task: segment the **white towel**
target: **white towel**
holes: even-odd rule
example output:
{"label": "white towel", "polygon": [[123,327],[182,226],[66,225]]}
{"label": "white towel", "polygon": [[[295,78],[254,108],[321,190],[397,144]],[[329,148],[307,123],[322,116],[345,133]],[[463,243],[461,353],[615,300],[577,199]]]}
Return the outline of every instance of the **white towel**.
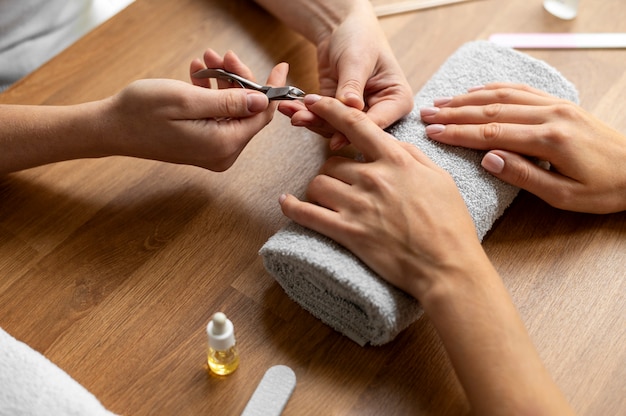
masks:
{"label": "white towel", "polygon": [[[384,281],[347,250],[329,239],[312,231],[292,223],[271,237],[260,250],[264,265],[293,300],[322,321],[361,345],[381,345],[392,340],[421,315],[422,311],[417,301]],[[467,205],[481,240],[517,195],[518,189],[499,180],[484,171],[480,164],[484,152],[439,144],[427,138],[424,125],[419,118],[419,107],[432,106],[434,98],[465,93],[467,88],[493,82],[510,82],[527,84],[559,97],[578,102],[576,88],[556,70],[547,64],[520,52],[485,41],[476,41],[465,44],[448,59],[416,96],[414,112],[390,128],[389,132],[399,139],[416,145],[428,156],[452,175]]]}
{"label": "white towel", "polygon": [[17,340],[0,328],[0,416],[46,416],[50,415],[59,416],[115,416],[104,407],[97,398],[66,373],[41,354],[24,343]]}

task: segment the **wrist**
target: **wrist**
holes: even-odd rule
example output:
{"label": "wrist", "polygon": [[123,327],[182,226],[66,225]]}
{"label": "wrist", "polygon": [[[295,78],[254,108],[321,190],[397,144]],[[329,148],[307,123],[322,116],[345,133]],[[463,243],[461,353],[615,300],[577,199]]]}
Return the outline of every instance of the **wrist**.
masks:
{"label": "wrist", "polygon": [[294,1],[284,2],[276,0],[254,0],[289,27],[301,34],[308,40],[317,46],[326,39],[351,15],[365,11],[373,14],[373,9],[369,0],[354,0],[342,1],[332,0],[310,1]]}
{"label": "wrist", "polygon": [[480,242],[476,239],[453,249],[448,249],[445,257],[436,262],[432,262],[428,268],[422,268],[412,274],[420,277],[412,279],[413,284],[408,291],[411,295],[418,299],[426,311],[439,305],[454,301],[454,297],[480,289],[484,284],[486,276],[489,280],[499,280],[499,276],[482,248]]}

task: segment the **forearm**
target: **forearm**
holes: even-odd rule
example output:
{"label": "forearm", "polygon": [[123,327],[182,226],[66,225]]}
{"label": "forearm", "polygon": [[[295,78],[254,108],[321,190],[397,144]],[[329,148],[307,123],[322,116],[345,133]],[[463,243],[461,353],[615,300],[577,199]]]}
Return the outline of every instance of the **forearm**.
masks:
{"label": "forearm", "polygon": [[4,105],[0,106],[0,175],[16,171],[59,161],[81,158],[104,156],[102,133],[99,128],[100,122],[99,109],[102,105],[101,101],[71,106],[36,106]]}
{"label": "forearm", "polygon": [[316,45],[323,39],[332,33],[335,28],[350,15],[355,11],[369,11],[372,7],[369,0],[292,0],[288,1],[280,0],[254,0],[260,5],[282,21],[290,28],[300,33]]}
{"label": "forearm", "polygon": [[461,383],[476,414],[547,414],[572,414],[571,408],[545,368],[503,283],[484,253],[477,254],[464,271],[439,280],[421,300],[424,308],[437,330],[448,353]]}

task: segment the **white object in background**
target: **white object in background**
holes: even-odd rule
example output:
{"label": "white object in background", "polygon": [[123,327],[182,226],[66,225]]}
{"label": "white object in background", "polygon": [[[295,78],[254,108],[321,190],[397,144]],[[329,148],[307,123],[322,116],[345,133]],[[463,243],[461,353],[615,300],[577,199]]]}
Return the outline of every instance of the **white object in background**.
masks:
{"label": "white object in background", "polygon": [[544,0],[543,3],[544,8],[553,15],[562,19],[566,20],[570,20],[575,18],[578,12],[578,8],[579,0]]}
{"label": "white object in background", "polygon": [[493,42],[500,45],[514,48],[541,49],[539,48],[554,49],[611,48],[626,48],[626,33],[496,33],[489,36],[489,41]]}

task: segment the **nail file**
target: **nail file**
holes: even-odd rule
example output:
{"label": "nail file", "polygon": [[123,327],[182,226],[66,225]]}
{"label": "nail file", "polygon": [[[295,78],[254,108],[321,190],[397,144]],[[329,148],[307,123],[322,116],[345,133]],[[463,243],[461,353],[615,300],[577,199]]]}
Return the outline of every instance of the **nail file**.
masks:
{"label": "nail file", "polygon": [[241,416],[280,416],[292,393],[296,384],[296,377],[291,368],[283,365],[279,365],[271,367],[267,370],[246,406]]}
{"label": "nail file", "polygon": [[574,49],[595,48],[599,49],[608,48],[626,48],[626,33],[497,33],[490,36],[489,40],[500,45],[523,49],[540,49],[544,48],[549,49]]}

